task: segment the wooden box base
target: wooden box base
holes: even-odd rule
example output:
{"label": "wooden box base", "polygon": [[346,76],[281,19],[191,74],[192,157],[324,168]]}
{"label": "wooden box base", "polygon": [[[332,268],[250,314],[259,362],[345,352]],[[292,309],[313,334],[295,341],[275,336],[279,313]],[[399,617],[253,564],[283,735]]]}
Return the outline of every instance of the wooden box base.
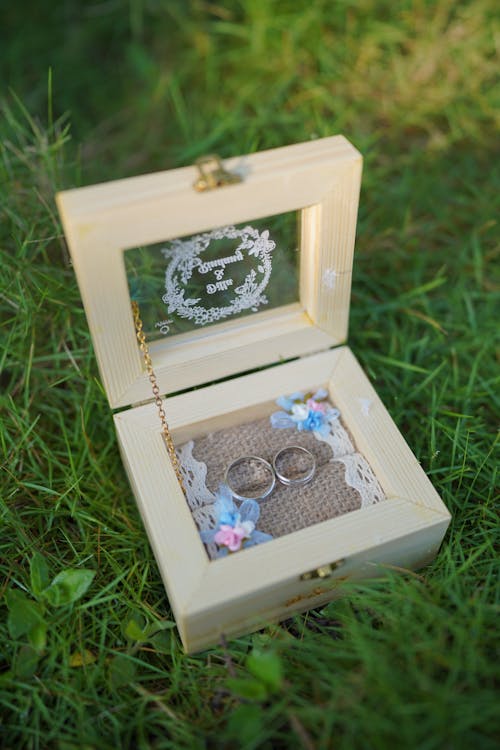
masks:
{"label": "wooden box base", "polygon": [[[269,414],[277,396],[322,385],[330,391],[331,401],[336,405],[359,450],[367,459],[386,495],[386,501],[334,518],[222,559],[209,560],[167,454],[159,429],[155,405],[150,403],[123,411],[114,415],[123,460],[172,606],[184,648],[190,653],[218,643],[221,635],[232,636],[253,630],[268,622],[320,605],[340,594],[343,580],[381,575],[387,567],[417,568],[429,562],[437,552],[451,517],[415,458],[348,347],[341,347],[166,399],[165,407],[174,441],[177,445],[212,431]],[[331,564],[332,572],[326,578],[318,578],[315,571]]]}

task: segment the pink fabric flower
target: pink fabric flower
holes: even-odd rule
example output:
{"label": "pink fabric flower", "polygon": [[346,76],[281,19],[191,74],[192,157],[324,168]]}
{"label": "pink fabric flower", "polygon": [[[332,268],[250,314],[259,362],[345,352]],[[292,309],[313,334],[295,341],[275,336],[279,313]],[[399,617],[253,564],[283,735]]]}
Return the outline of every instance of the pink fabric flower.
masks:
{"label": "pink fabric flower", "polygon": [[316,411],[325,414],[328,408],[327,404],[328,403],[315,401],[315,400],[311,398],[307,400],[307,405],[312,411]]}
{"label": "pink fabric flower", "polygon": [[244,522],[233,527],[226,524],[222,524],[214,537],[214,541],[220,546],[226,546],[232,552],[237,551],[241,548],[242,542],[244,538],[248,538],[251,534],[254,528],[254,524],[251,522]]}

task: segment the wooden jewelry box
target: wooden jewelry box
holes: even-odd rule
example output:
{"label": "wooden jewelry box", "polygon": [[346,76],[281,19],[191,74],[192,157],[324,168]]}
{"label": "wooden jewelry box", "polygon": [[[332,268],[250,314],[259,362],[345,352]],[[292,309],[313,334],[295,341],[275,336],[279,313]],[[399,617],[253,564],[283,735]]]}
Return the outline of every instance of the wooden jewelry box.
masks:
{"label": "wooden jewelry box", "polygon": [[[344,579],[381,575],[388,565],[414,569],[429,562],[437,552],[451,517],[345,342],[347,335],[353,253],[361,172],[361,156],[343,136],[337,136],[227,160],[224,168],[206,163],[201,178],[194,166],[59,193],[57,201],[82,296],[103,383],[112,409],[123,460],[172,606],[183,645],[190,653],[216,643],[222,634],[233,636],[326,602],[341,592]],[[129,253],[169,243],[178,265],[163,278],[177,283],[197,269],[211,279],[206,292],[226,295],[227,307],[210,307],[210,300],[189,299],[163,309],[166,319],[154,325],[167,332],[171,323],[179,324],[173,335],[151,337],[150,352],[160,392],[178,394],[164,398],[164,408],[175,445],[271,414],[278,396],[324,386],[360,452],[364,455],[385,495],[384,501],[340,515],[220,559],[210,560],[164,445],[150,383],[137,341],[131,306],[131,281],[124,257]],[[294,300],[279,304],[280,290],[293,274],[255,267],[250,278],[262,280],[253,308],[236,308],[229,267],[241,253],[227,254],[227,227],[296,211],[299,220],[297,282]],[[203,262],[195,243],[222,226],[227,255],[211,264]],[[279,302],[271,304],[262,291],[274,272],[279,274],[274,288]],[[184,278],[180,270],[188,245],[192,264]],[[174,242],[189,236],[191,245]],[[269,232],[257,235],[268,240]]]}

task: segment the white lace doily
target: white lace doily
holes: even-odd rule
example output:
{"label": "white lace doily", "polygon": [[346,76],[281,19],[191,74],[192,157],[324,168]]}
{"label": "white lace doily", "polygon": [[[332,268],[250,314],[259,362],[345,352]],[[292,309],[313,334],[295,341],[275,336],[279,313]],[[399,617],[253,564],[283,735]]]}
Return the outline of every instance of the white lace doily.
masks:
{"label": "white lace doily", "polygon": [[362,454],[356,452],[338,457],[334,460],[341,462],[345,468],[345,483],[359,492],[361,499],[361,508],[366,508],[385,499],[385,496],[370,466]]}
{"label": "white lace doily", "polygon": [[332,451],[334,460],[348,454],[355,454],[355,449],[347,432],[342,425],[338,418],[333,418],[329,423],[330,430],[328,434],[322,435],[318,432],[314,431],[313,433],[316,438],[317,439],[328,444]]}
{"label": "white lace doily", "polygon": [[[200,532],[215,528],[216,520],[214,508],[215,496],[206,486],[207,468],[206,464],[195,459],[193,455],[194,442],[190,441],[176,450],[186,493],[186,498],[195,522]],[[216,556],[217,548],[215,544],[207,545],[209,555],[211,558]]]}

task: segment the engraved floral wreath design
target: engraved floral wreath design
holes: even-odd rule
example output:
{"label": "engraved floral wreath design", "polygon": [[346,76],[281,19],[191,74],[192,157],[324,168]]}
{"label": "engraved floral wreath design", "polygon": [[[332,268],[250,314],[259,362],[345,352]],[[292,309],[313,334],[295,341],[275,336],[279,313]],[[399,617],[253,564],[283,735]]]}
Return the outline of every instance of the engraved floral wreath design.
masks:
{"label": "engraved floral wreath design", "polygon": [[[169,314],[176,313],[179,317],[193,320],[196,325],[205,325],[248,309],[256,311],[260,305],[267,304],[267,298],[263,293],[269,281],[272,269],[271,253],[277,244],[269,238],[269,230],[260,232],[249,225],[239,230],[233,226],[226,226],[183,240],[177,239],[172,241],[168,247],[162,250],[165,257],[170,260],[165,273],[165,293],[162,298],[167,307]],[[209,245],[211,241],[225,238],[241,240],[233,253],[237,254],[247,250],[247,256],[254,256],[258,262],[257,270],[252,269],[247,275],[242,285],[235,288],[235,295],[229,306],[208,308],[199,304],[200,298],[184,298],[185,290],[180,286],[190,280],[194,268],[200,265],[200,255]],[[257,272],[262,273],[262,279],[257,282]]]}

